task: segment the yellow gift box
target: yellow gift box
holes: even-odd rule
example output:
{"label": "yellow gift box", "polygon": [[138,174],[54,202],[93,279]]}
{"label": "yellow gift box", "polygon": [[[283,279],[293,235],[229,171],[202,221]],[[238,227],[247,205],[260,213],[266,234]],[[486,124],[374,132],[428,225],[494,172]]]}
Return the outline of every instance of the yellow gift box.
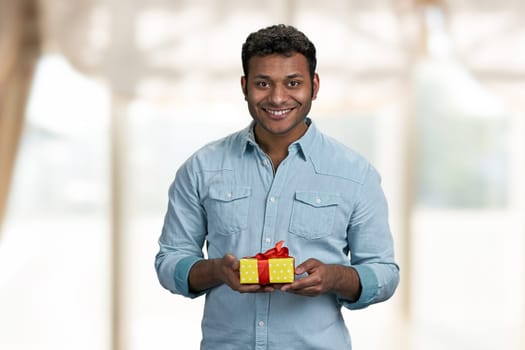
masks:
{"label": "yellow gift box", "polygon": [[264,253],[260,253],[253,257],[240,259],[240,284],[258,284],[263,285],[273,283],[277,284],[286,283],[290,283],[294,281],[294,258],[288,255],[288,248],[282,246],[284,241],[280,241],[275,246]]}
{"label": "yellow gift box", "polygon": [[291,258],[271,258],[267,260],[259,260],[255,258],[244,258],[240,259],[240,283],[245,284],[290,283],[294,281],[294,258],[290,257]]}

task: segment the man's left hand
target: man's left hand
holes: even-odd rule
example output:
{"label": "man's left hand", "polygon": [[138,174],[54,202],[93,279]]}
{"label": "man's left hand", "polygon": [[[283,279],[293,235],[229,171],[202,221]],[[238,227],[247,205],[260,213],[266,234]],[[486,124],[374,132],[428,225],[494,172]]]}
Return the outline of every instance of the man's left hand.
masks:
{"label": "man's left hand", "polygon": [[321,295],[327,292],[334,292],[350,300],[357,300],[361,292],[361,287],[359,277],[356,271],[350,267],[334,264],[326,264],[314,258],[310,258],[295,268],[295,274],[300,275],[305,273],[309,274],[306,277],[295,280],[293,283],[280,286],[281,291],[300,295],[313,297]]}
{"label": "man's left hand", "polygon": [[284,285],[281,287],[281,291],[289,292],[306,296],[317,296],[325,293],[328,291],[333,289],[338,277],[337,270],[333,267],[336,265],[327,265],[316,259],[310,258],[295,268],[295,274],[300,275],[306,272],[308,276],[294,281],[293,283]]}

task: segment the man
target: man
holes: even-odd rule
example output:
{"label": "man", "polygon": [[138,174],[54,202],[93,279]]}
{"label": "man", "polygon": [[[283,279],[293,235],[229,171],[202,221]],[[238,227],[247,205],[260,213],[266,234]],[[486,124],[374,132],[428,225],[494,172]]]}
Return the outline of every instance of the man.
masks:
{"label": "man", "polygon": [[[193,298],[206,293],[202,330],[201,349],[351,349],[350,338],[341,314],[341,306],[351,309],[358,309],[387,299],[393,294],[399,279],[398,267],[394,261],[393,246],[387,215],[387,207],[377,171],[361,156],[318,131],[307,115],[319,89],[315,47],[304,34],[291,26],[279,25],[263,29],[249,35],[242,48],[242,59],[244,75],[241,79],[242,90],[253,120],[249,127],[205,146],[188,159],[177,172],[176,178],[169,191],[169,203],[155,264],[160,283],[171,292]],[[239,281],[239,257],[251,256],[270,249],[280,240],[284,240],[297,264],[294,283],[279,285],[241,285]],[[203,257],[202,248],[206,241],[208,258]]]}

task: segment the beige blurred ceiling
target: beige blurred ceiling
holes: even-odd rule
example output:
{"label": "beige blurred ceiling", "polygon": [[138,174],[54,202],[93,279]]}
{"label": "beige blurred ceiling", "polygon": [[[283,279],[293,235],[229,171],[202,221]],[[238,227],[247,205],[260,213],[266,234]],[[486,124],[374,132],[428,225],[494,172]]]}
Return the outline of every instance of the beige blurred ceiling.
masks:
{"label": "beige blurred ceiling", "polygon": [[[428,54],[430,46],[440,45],[447,40],[450,50],[449,55],[466,67],[482,80],[525,80],[525,28],[524,24],[525,2],[521,0],[391,1],[325,0],[266,1],[158,0],[143,1],[117,0],[40,0],[43,18],[45,51],[63,53],[81,72],[108,77],[114,90],[123,95],[136,96],[153,80],[160,86],[167,86],[175,82],[185,82],[190,75],[212,81],[233,74],[240,75],[240,47],[248,32],[276,22],[286,22],[297,26],[310,36],[318,48],[320,65],[328,75],[342,74],[351,77],[353,82],[405,79],[413,63]],[[431,42],[430,35],[437,18],[424,9],[430,7],[438,7],[443,15],[438,21],[443,30]]]}

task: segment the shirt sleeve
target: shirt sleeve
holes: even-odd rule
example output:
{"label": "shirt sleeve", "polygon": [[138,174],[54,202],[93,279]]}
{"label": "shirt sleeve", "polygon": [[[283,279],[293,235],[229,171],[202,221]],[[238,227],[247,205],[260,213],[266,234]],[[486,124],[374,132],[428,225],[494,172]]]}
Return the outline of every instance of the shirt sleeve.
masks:
{"label": "shirt sleeve", "polygon": [[193,298],[205,293],[190,293],[188,279],[189,273],[193,265],[204,258],[202,250],[206,233],[206,226],[205,211],[200,202],[196,176],[190,159],[178,171],[174,181],[169,188],[169,200],[161,235],[159,239],[159,250],[155,259],[155,267],[159,281],[163,287],[174,293]]}
{"label": "shirt sleeve", "polygon": [[351,217],[347,236],[351,257],[351,265],[359,275],[362,290],[359,300],[352,302],[341,298],[337,300],[345,307],[351,309],[361,309],[373,304],[387,300],[392,296],[399,283],[399,268],[394,259],[393,241],[388,221],[388,209],[386,199],[380,184],[380,176],[373,167],[369,166]]}

